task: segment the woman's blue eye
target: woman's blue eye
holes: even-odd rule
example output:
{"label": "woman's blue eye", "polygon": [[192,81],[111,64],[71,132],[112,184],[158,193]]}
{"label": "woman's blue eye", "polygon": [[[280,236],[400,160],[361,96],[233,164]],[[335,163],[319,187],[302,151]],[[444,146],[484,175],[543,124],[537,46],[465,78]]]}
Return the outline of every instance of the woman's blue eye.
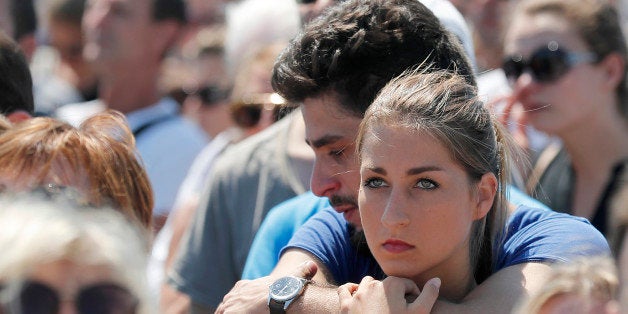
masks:
{"label": "woman's blue eye", "polygon": [[385,181],[379,178],[369,178],[371,179],[367,179],[364,183],[364,187],[365,186],[369,188],[377,188],[386,186],[386,185]]}
{"label": "woman's blue eye", "polygon": [[417,182],[416,186],[419,188],[429,190],[434,189],[438,187],[438,184],[431,180],[427,179],[421,179]]}

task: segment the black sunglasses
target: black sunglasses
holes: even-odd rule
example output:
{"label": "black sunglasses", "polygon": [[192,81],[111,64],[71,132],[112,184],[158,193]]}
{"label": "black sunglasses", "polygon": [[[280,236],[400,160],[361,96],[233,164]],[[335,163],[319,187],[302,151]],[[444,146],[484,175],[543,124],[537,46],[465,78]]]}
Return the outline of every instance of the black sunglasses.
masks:
{"label": "black sunglasses", "polygon": [[196,93],[200,99],[203,105],[210,106],[219,102],[226,101],[229,97],[230,91],[227,89],[221,88],[217,86],[213,85],[210,85],[202,87]]}
{"label": "black sunglasses", "polygon": [[[118,285],[111,283],[101,283],[84,287],[79,291],[74,301],[77,310],[79,314],[111,314],[118,313],[131,314],[136,313],[139,303],[138,299],[126,289]],[[57,314],[60,309],[61,299],[55,289],[43,283],[35,281],[26,281],[19,295],[19,300],[14,300],[5,306],[5,310],[7,314],[17,313],[24,314]]]}
{"label": "black sunglasses", "polygon": [[540,48],[534,52],[528,60],[524,60],[521,55],[514,55],[507,57],[503,63],[502,68],[506,76],[511,82],[515,82],[525,71],[529,70],[536,82],[543,83],[548,83],[556,81],[569,71],[572,67],[578,64],[597,61],[597,57],[594,53],[588,52],[570,52],[563,49],[558,46],[557,42],[551,40],[547,45]]}
{"label": "black sunglasses", "polygon": [[232,116],[235,122],[240,126],[246,128],[253,127],[259,123],[263,110],[272,111],[273,117],[273,121],[277,121],[283,117],[293,109],[293,106],[287,105],[286,100],[276,93],[270,93],[268,94],[254,94],[248,95],[242,99],[232,104],[231,109]]}

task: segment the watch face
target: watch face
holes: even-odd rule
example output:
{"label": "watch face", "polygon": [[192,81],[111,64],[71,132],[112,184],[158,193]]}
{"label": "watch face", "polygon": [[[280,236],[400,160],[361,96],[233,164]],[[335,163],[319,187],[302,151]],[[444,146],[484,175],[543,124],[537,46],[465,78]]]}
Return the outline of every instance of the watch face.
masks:
{"label": "watch face", "polygon": [[293,298],[299,294],[303,286],[302,281],[295,277],[282,277],[273,283],[270,287],[270,295],[274,300],[279,301],[285,301]]}

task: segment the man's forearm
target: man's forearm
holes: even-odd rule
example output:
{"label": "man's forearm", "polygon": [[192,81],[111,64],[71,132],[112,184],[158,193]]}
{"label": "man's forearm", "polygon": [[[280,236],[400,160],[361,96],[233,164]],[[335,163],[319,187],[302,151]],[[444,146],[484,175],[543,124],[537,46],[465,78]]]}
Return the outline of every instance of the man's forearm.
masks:
{"label": "man's forearm", "polygon": [[305,289],[303,295],[296,300],[290,306],[288,309],[288,313],[339,313],[339,300],[337,291],[338,287],[329,285],[322,286],[312,281]]}
{"label": "man's forearm", "polygon": [[540,288],[544,281],[550,270],[550,266],[542,263],[525,263],[517,265],[511,266],[501,270],[491,276],[487,280],[470,292],[468,296],[459,304],[450,303],[441,300],[437,301],[433,308],[432,313],[510,313],[520,300],[528,296],[534,291]]}

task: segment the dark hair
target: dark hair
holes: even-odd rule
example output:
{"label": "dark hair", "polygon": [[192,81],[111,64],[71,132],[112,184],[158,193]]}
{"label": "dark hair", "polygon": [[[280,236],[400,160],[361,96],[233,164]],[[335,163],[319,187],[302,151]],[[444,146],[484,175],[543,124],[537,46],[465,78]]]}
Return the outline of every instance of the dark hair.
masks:
{"label": "dark hair", "polygon": [[186,8],[184,0],[152,0],[153,19],[156,21],[160,21],[172,19],[177,21],[183,24],[187,22]]}
{"label": "dark hair", "polygon": [[416,0],[350,0],[333,6],[319,17],[310,23],[290,44],[280,56],[274,68],[272,80],[273,88],[286,99],[292,102],[298,102],[325,92],[334,92],[341,104],[348,112],[362,116],[379,91],[386,83],[406,70],[420,64],[432,64],[432,69],[438,70],[443,69],[452,71],[464,76],[469,83],[476,87],[472,68],[459,42],[442,25],[430,10]]}
{"label": "dark hair", "polygon": [[14,34],[11,34],[16,41],[18,41],[24,36],[30,34],[34,34],[37,29],[37,18],[36,13],[34,7],[33,0],[10,0],[10,13],[13,18],[14,30]]}
{"label": "dark hair", "polygon": [[0,110],[0,114],[6,115],[19,110],[23,110],[32,115],[34,112],[34,105],[32,87],[32,80],[28,64],[24,56],[16,42],[0,31],[0,74]]}

